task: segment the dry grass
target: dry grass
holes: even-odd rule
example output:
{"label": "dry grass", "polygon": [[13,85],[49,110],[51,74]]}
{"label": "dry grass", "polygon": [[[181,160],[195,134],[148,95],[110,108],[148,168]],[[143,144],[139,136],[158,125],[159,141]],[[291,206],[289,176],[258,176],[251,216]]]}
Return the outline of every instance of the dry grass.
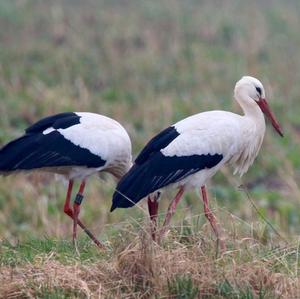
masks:
{"label": "dry grass", "polygon": [[[197,234],[183,234],[173,230],[169,234],[162,247],[151,241],[147,232],[143,229],[133,238],[129,238],[126,243],[115,241],[106,256],[93,263],[72,262],[71,264],[57,261],[55,251],[45,254],[37,255],[32,263],[24,263],[13,267],[7,266],[0,267],[0,298],[144,298],[300,298],[300,280],[298,276],[298,245],[294,245],[272,248],[270,244],[266,247],[253,238],[235,239],[228,237],[227,242],[229,249],[222,255],[216,256],[216,242]],[[277,244],[281,243],[276,239]]]}

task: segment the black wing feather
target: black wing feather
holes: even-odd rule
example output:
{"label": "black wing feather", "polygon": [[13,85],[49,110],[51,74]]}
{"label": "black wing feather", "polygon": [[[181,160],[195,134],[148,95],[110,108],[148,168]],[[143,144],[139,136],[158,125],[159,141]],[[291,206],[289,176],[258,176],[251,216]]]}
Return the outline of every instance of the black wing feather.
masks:
{"label": "black wing feather", "polygon": [[55,130],[53,132],[46,134],[41,133],[48,128],[61,129],[67,128],[79,123],[80,116],[71,112],[67,112],[44,118],[27,129],[25,135],[17,139],[12,141],[3,147],[0,151],[0,172],[7,172],[19,170],[28,170],[49,167],[72,166],[101,167],[107,162],[100,157],[92,153],[87,149],[81,147],[74,144],[65,138],[62,134]]}
{"label": "black wing feather", "polygon": [[118,207],[128,208],[132,206],[149,194],[169,185],[177,182],[205,168],[211,168],[215,166],[223,159],[223,155],[219,154],[213,154],[185,156],[180,157],[178,156],[165,156],[160,152],[152,153],[151,157],[141,165],[135,164],[127,174],[121,179],[116,188],[116,191],[113,196],[113,203],[111,209],[111,211]]}
{"label": "black wing feather", "polygon": [[41,133],[48,128],[52,127],[56,129],[60,129],[59,128],[63,129],[79,123],[80,116],[73,112],[63,112],[65,113],[61,113],[43,118],[32,125],[25,130],[26,133],[36,133],[40,132]]}
{"label": "black wing feather", "polygon": [[171,126],[162,131],[148,142],[148,143],[140,153],[136,159],[134,164],[142,164],[153,154],[159,151],[164,148],[169,144],[177,137],[179,136],[179,134],[175,128],[175,127]]}

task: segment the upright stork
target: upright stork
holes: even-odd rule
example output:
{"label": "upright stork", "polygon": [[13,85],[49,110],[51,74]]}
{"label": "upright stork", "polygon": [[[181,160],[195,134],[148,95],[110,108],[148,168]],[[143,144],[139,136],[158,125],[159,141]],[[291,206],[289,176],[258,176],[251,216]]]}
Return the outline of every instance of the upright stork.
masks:
{"label": "upright stork", "polygon": [[[265,131],[265,123],[264,114],[269,118],[276,131],[283,137],[282,130],[266,100],[264,87],[260,81],[250,76],[244,76],[236,84],[233,95],[245,114],[240,115],[225,111],[212,111],[199,113],[184,119],[167,128],[150,140],[135,160],[135,163],[128,173],[119,181],[113,196],[112,211],[116,208],[127,208],[132,206],[148,195],[148,204],[150,217],[154,224],[152,227],[156,227],[158,204],[159,190],[169,187],[178,188],[178,193],[170,203],[160,236],[164,234],[179,202],[185,191],[195,188],[200,188],[203,198],[205,215],[209,221],[218,239],[220,238],[220,231],[215,217],[209,208],[205,184],[224,164],[231,164],[234,168],[234,172],[243,175],[254,161],[262,144]],[[225,249],[224,240],[220,240],[221,247]],[[152,235],[155,237],[155,230]]]}
{"label": "upright stork", "polygon": [[[105,116],[93,113],[83,112],[66,112],[47,117],[40,120],[25,130],[25,134],[19,138],[12,141],[0,149],[0,174],[7,175],[19,172],[26,172],[34,170],[40,170],[60,174],[67,178],[69,182],[67,194],[64,206],[64,212],[73,219],[73,241],[75,242],[77,234],[77,223],[99,247],[103,246],[85,226],[78,218],[79,213],[87,178],[94,174],[102,172],[109,172],[118,180],[128,171],[131,165],[131,141],[125,129],[116,121]],[[72,210],[70,203],[74,180],[81,181],[80,187],[74,201]]]}

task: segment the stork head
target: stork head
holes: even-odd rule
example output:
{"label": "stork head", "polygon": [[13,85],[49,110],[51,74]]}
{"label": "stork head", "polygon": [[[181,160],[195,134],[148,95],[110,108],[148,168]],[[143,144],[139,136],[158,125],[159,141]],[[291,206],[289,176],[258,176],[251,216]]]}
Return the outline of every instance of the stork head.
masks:
{"label": "stork head", "polygon": [[271,122],[274,128],[279,135],[283,137],[283,133],[280,125],[270,107],[266,99],[265,95],[265,91],[263,86],[261,82],[257,79],[253,77],[249,76],[244,76],[237,82],[235,87],[234,94],[235,98],[241,105],[245,112],[252,107],[257,105],[266,116]]}

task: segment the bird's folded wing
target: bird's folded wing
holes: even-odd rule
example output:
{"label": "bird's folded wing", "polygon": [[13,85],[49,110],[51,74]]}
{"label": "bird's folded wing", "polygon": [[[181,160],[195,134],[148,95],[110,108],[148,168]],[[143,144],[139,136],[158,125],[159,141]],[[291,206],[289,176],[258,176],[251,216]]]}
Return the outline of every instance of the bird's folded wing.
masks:
{"label": "bird's folded wing", "polygon": [[99,156],[92,153],[87,149],[74,144],[69,140],[68,140],[58,131],[55,130],[45,135],[42,133],[29,133],[11,142],[0,150],[0,172],[6,172],[20,170],[26,170],[49,167],[70,166],[101,167],[107,162]]}
{"label": "bird's folded wing", "polygon": [[169,127],[162,131],[152,139],[151,139],[138,156],[135,161],[136,164],[143,164],[151,155],[156,153],[158,152],[169,144],[176,138],[180,135],[179,134],[176,129],[172,126]]}
{"label": "bird's folded wing", "polygon": [[153,153],[142,165],[135,164],[132,168],[121,180],[117,186],[113,198],[113,204],[112,209],[119,207],[130,207],[149,194],[155,191],[184,179],[189,176],[205,168],[211,168],[218,164],[222,160],[223,156],[220,154],[212,154],[181,156],[166,156],[160,152]]}

